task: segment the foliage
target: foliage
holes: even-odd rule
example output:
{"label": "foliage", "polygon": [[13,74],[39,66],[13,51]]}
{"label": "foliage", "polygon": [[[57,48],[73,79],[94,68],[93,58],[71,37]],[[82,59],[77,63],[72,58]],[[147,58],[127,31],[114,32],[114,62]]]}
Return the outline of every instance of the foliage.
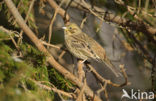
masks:
{"label": "foliage", "polygon": [[[36,48],[31,45],[27,43],[25,43],[21,44],[20,48],[23,55],[21,58],[16,57],[12,54],[16,54],[16,50],[14,46],[12,49],[8,43],[12,42],[9,40],[1,40],[0,43],[0,100],[3,101],[45,101],[52,100],[54,99],[56,94],[52,91],[49,91],[42,89],[31,80],[32,79],[38,81],[48,82],[45,84],[50,87],[52,86],[49,84],[52,84],[60,89],[68,91],[70,91],[70,87],[72,87],[72,84],[67,80],[53,68],[49,66],[47,70],[46,62],[46,58],[43,53],[39,52]],[[8,34],[0,30],[0,39],[10,38]]]}
{"label": "foliage", "polygon": [[[4,18],[2,19],[6,19],[4,20],[9,22],[3,22],[6,24],[10,26],[11,27],[13,27],[17,29],[18,28],[19,28],[18,24],[16,23],[13,17],[9,11],[7,6],[3,3],[1,4],[0,5],[0,16]],[[31,2],[31,0],[13,0],[14,3],[18,9],[20,13],[23,17],[24,18],[25,18],[29,9],[29,6]],[[30,28],[37,29],[37,27],[35,21],[33,12],[31,11],[29,15],[27,16],[29,16],[28,19],[28,24]]]}
{"label": "foliage", "polygon": [[[65,78],[58,72],[47,64],[45,54],[39,51],[31,44],[27,38],[22,39],[23,44],[22,42],[19,46],[19,50],[13,43],[11,37],[17,42],[19,36],[17,37],[15,32],[9,33],[5,32],[0,29],[0,100],[5,101],[46,101],[59,99],[57,94],[51,90],[46,90],[40,87],[37,83],[43,84],[48,87],[55,87],[62,90],[67,92],[71,91],[74,86],[70,81]],[[128,22],[133,22],[137,24],[144,25],[154,28],[156,28],[156,18],[155,20],[156,13],[155,8],[156,10],[156,4],[153,3],[154,0],[126,0],[128,1],[122,0],[88,0],[87,3],[90,3],[92,6],[91,10],[94,11],[94,6],[101,8],[105,8],[114,12],[117,16],[121,16],[126,19],[128,19]],[[134,51],[134,60],[138,66],[148,66],[151,70],[153,74],[155,73],[153,69],[156,49],[156,45],[155,42],[156,38],[155,34],[149,36],[149,33],[145,33],[141,31],[135,30],[128,29],[127,27],[122,26],[118,26],[118,32],[122,34],[127,42],[123,43],[126,44],[128,49]],[[0,3],[0,27],[2,26],[11,30],[15,30],[19,33],[21,29],[20,28],[13,17],[9,11],[7,6],[2,0]],[[29,8],[29,7],[33,0],[12,0],[18,9],[23,18],[26,18]],[[28,16],[27,23],[30,28],[38,32],[38,29],[35,20],[35,13],[32,9]],[[95,24],[94,29],[99,36],[99,34],[101,25]],[[55,39],[53,39],[53,43],[62,43],[62,40],[58,40],[56,32],[54,35]],[[154,89],[156,89],[156,74],[155,77],[152,77]],[[120,5],[120,3],[115,1],[122,1],[125,3]],[[131,13],[127,8],[130,7]],[[40,2],[44,2],[44,0],[40,0]],[[145,30],[143,25],[143,28],[140,30]],[[135,25],[130,27],[136,27]],[[63,98],[66,99],[66,97]],[[56,33],[56,38],[55,36]]]}
{"label": "foliage", "polygon": [[[127,23],[119,26],[117,26],[118,30],[118,32],[123,35],[126,41],[123,41],[122,39],[122,43],[126,49],[126,50],[131,51],[134,53],[134,59],[133,59],[137,66],[138,67],[143,67],[142,69],[146,67],[150,68],[150,70],[153,76],[151,76],[153,86],[156,85],[155,83],[156,79],[155,65],[156,61],[155,62],[156,52],[156,33],[154,33],[152,34],[145,30],[152,28],[155,30],[156,26],[156,21],[155,17],[156,13],[156,1],[154,0],[127,0],[129,1],[123,0],[104,0],[102,1],[104,2],[100,3],[102,0],[96,0],[93,2],[98,2],[97,4],[95,3],[94,5],[99,7],[102,8],[102,7],[106,8],[106,10],[107,12],[112,11],[117,15],[113,18],[115,19],[116,16],[119,16],[127,20]],[[131,23],[134,23],[134,26],[127,26]],[[94,0],[89,0],[91,4],[93,4],[92,1]],[[141,26],[140,28],[137,26],[135,26],[135,24]],[[110,21],[113,20],[108,18]],[[109,14],[105,16],[108,16],[109,18]],[[155,86],[153,89],[155,89],[156,90]]]}

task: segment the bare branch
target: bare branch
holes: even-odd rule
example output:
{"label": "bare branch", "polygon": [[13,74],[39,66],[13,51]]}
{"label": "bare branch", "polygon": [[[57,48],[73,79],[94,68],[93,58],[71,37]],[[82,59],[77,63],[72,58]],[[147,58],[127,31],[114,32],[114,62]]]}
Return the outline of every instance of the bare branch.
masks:
{"label": "bare branch", "polygon": [[108,82],[106,83],[115,87],[121,87],[127,85],[128,85],[127,75],[124,69],[124,66],[122,66],[121,70],[125,79],[125,82],[121,84],[117,84],[112,82],[109,80],[105,79],[98,73],[96,71],[94,68],[95,67],[93,67],[89,64],[87,64],[87,68],[88,66],[91,71],[99,81],[103,84],[106,82]]}
{"label": "bare branch", "polygon": [[82,60],[79,60],[77,64],[78,70],[78,77],[81,82],[82,82],[84,77],[85,77],[85,73],[83,69],[84,65]]}
{"label": "bare branch", "polygon": [[[52,34],[52,30],[53,24],[58,12],[64,1],[65,0],[62,0],[60,4],[59,3],[59,7],[55,9],[54,15],[52,17],[51,22],[50,20],[49,30],[48,43],[50,44]],[[48,48],[49,48],[49,47],[48,46]]]}
{"label": "bare branch", "polygon": [[[47,59],[48,63],[52,66],[63,75],[67,78],[73,82],[80,88],[84,87],[83,86],[83,83],[79,81],[79,79],[77,78],[72,74],[68,71],[56,61],[53,57],[47,50],[43,45],[41,42],[35,35],[29,27],[28,27],[23,19],[19,13],[17,9],[13,3],[12,0],[4,0],[6,4],[16,20],[19,25],[23,30],[25,33],[35,45],[40,51],[47,55]],[[94,100],[101,101],[101,100],[98,96],[97,97],[94,93],[86,84],[85,91],[85,93],[86,95],[91,97],[92,99],[94,94],[95,95],[94,98]],[[55,2],[52,0],[47,0],[50,1]],[[60,9],[59,11],[61,12]]]}
{"label": "bare branch", "polygon": [[[129,21],[128,19],[118,16],[113,13],[112,13],[109,11],[103,9],[96,6],[95,5],[93,9],[92,6],[84,1],[84,0],[82,0],[84,2],[80,2],[82,1],[80,0],[75,0],[72,4],[72,5],[70,6],[75,7],[84,11],[88,13],[88,12],[92,14],[98,18],[102,21],[111,22],[119,25],[119,27],[129,28],[129,29],[138,31],[139,32],[143,32],[145,35],[146,33],[150,35],[156,34],[156,29],[151,26],[150,26],[146,24],[144,24],[140,22],[137,23],[133,21]],[[142,30],[143,29],[145,30]]]}
{"label": "bare branch", "polygon": [[51,90],[59,94],[66,96],[70,98],[76,97],[77,96],[72,93],[69,93],[62,90],[57,89],[54,85],[54,87],[50,87],[46,85],[41,84],[40,82],[32,79],[28,79],[30,80],[37,85],[42,88],[47,90],[51,91]]}
{"label": "bare branch", "polygon": [[[66,14],[66,17],[65,17],[64,17],[65,13],[65,9],[64,11],[61,7],[58,12],[62,17],[66,19],[65,20],[69,21],[70,18],[68,14]],[[59,7],[54,0],[47,0],[51,6],[51,7],[55,9],[55,10]]]}
{"label": "bare branch", "polygon": [[60,50],[62,48],[55,45],[51,44],[50,44],[44,41],[39,40],[41,41],[43,45],[46,45]]}
{"label": "bare branch", "polygon": [[84,93],[84,90],[86,86],[86,79],[84,79],[84,84],[76,100],[77,101],[84,101],[83,98],[84,95],[85,97]]}
{"label": "bare branch", "polygon": [[[29,7],[27,14],[24,21],[26,22],[24,23],[26,23],[29,17],[29,15],[33,7],[35,0],[32,0]],[[21,30],[19,35],[20,37],[18,39],[17,44],[19,45],[20,44],[22,40],[23,30]],[[19,5],[20,5],[20,4],[19,3]]]}

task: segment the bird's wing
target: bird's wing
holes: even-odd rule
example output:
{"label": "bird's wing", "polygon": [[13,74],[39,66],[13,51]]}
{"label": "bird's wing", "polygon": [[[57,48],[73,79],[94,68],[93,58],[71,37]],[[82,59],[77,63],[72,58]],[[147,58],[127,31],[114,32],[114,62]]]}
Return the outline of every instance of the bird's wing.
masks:
{"label": "bird's wing", "polygon": [[93,59],[101,62],[106,64],[106,66],[110,68],[114,74],[118,77],[118,76],[122,74],[117,70],[117,69],[106,56],[105,50],[104,50],[100,44],[99,44],[93,39],[87,35],[81,32],[81,33],[77,35],[73,35],[70,40],[72,40],[71,43],[71,47],[74,48],[76,48],[74,49],[79,51],[76,51],[81,53],[79,54],[82,54],[86,56],[90,59]]}
{"label": "bird's wing", "polygon": [[103,47],[93,39],[89,37],[88,40],[89,38],[89,42],[91,45],[91,50],[94,50],[95,55],[96,53],[96,58],[93,59],[97,59],[96,60],[103,63],[112,70],[112,71],[117,77],[120,76],[121,76],[121,74],[118,69],[114,66],[108,58],[107,59],[106,53]]}
{"label": "bird's wing", "polygon": [[89,58],[91,58],[95,57],[93,58],[97,57],[93,55],[95,55],[93,49],[92,51],[91,46],[87,41],[87,39],[85,35],[83,34],[79,35],[78,35],[71,37],[73,38],[71,42],[71,46],[74,48],[77,48],[75,49],[80,50],[78,51],[85,55]]}

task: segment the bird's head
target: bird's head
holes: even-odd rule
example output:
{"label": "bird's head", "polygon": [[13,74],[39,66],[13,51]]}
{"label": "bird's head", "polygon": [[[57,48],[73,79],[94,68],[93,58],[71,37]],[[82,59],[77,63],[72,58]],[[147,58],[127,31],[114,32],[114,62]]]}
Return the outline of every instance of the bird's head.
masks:
{"label": "bird's head", "polygon": [[78,34],[82,31],[81,30],[75,23],[70,23],[65,26],[67,27],[61,27],[65,30],[65,34],[72,35]]}

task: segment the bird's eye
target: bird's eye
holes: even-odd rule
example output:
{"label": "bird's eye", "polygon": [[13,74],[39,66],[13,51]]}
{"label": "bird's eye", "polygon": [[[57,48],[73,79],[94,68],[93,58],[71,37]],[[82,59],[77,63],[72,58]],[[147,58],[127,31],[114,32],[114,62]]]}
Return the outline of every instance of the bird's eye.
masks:
{"label": "bird's eye", "polygon": [[70,31],[72,28],[73,27],[69,27]]}

